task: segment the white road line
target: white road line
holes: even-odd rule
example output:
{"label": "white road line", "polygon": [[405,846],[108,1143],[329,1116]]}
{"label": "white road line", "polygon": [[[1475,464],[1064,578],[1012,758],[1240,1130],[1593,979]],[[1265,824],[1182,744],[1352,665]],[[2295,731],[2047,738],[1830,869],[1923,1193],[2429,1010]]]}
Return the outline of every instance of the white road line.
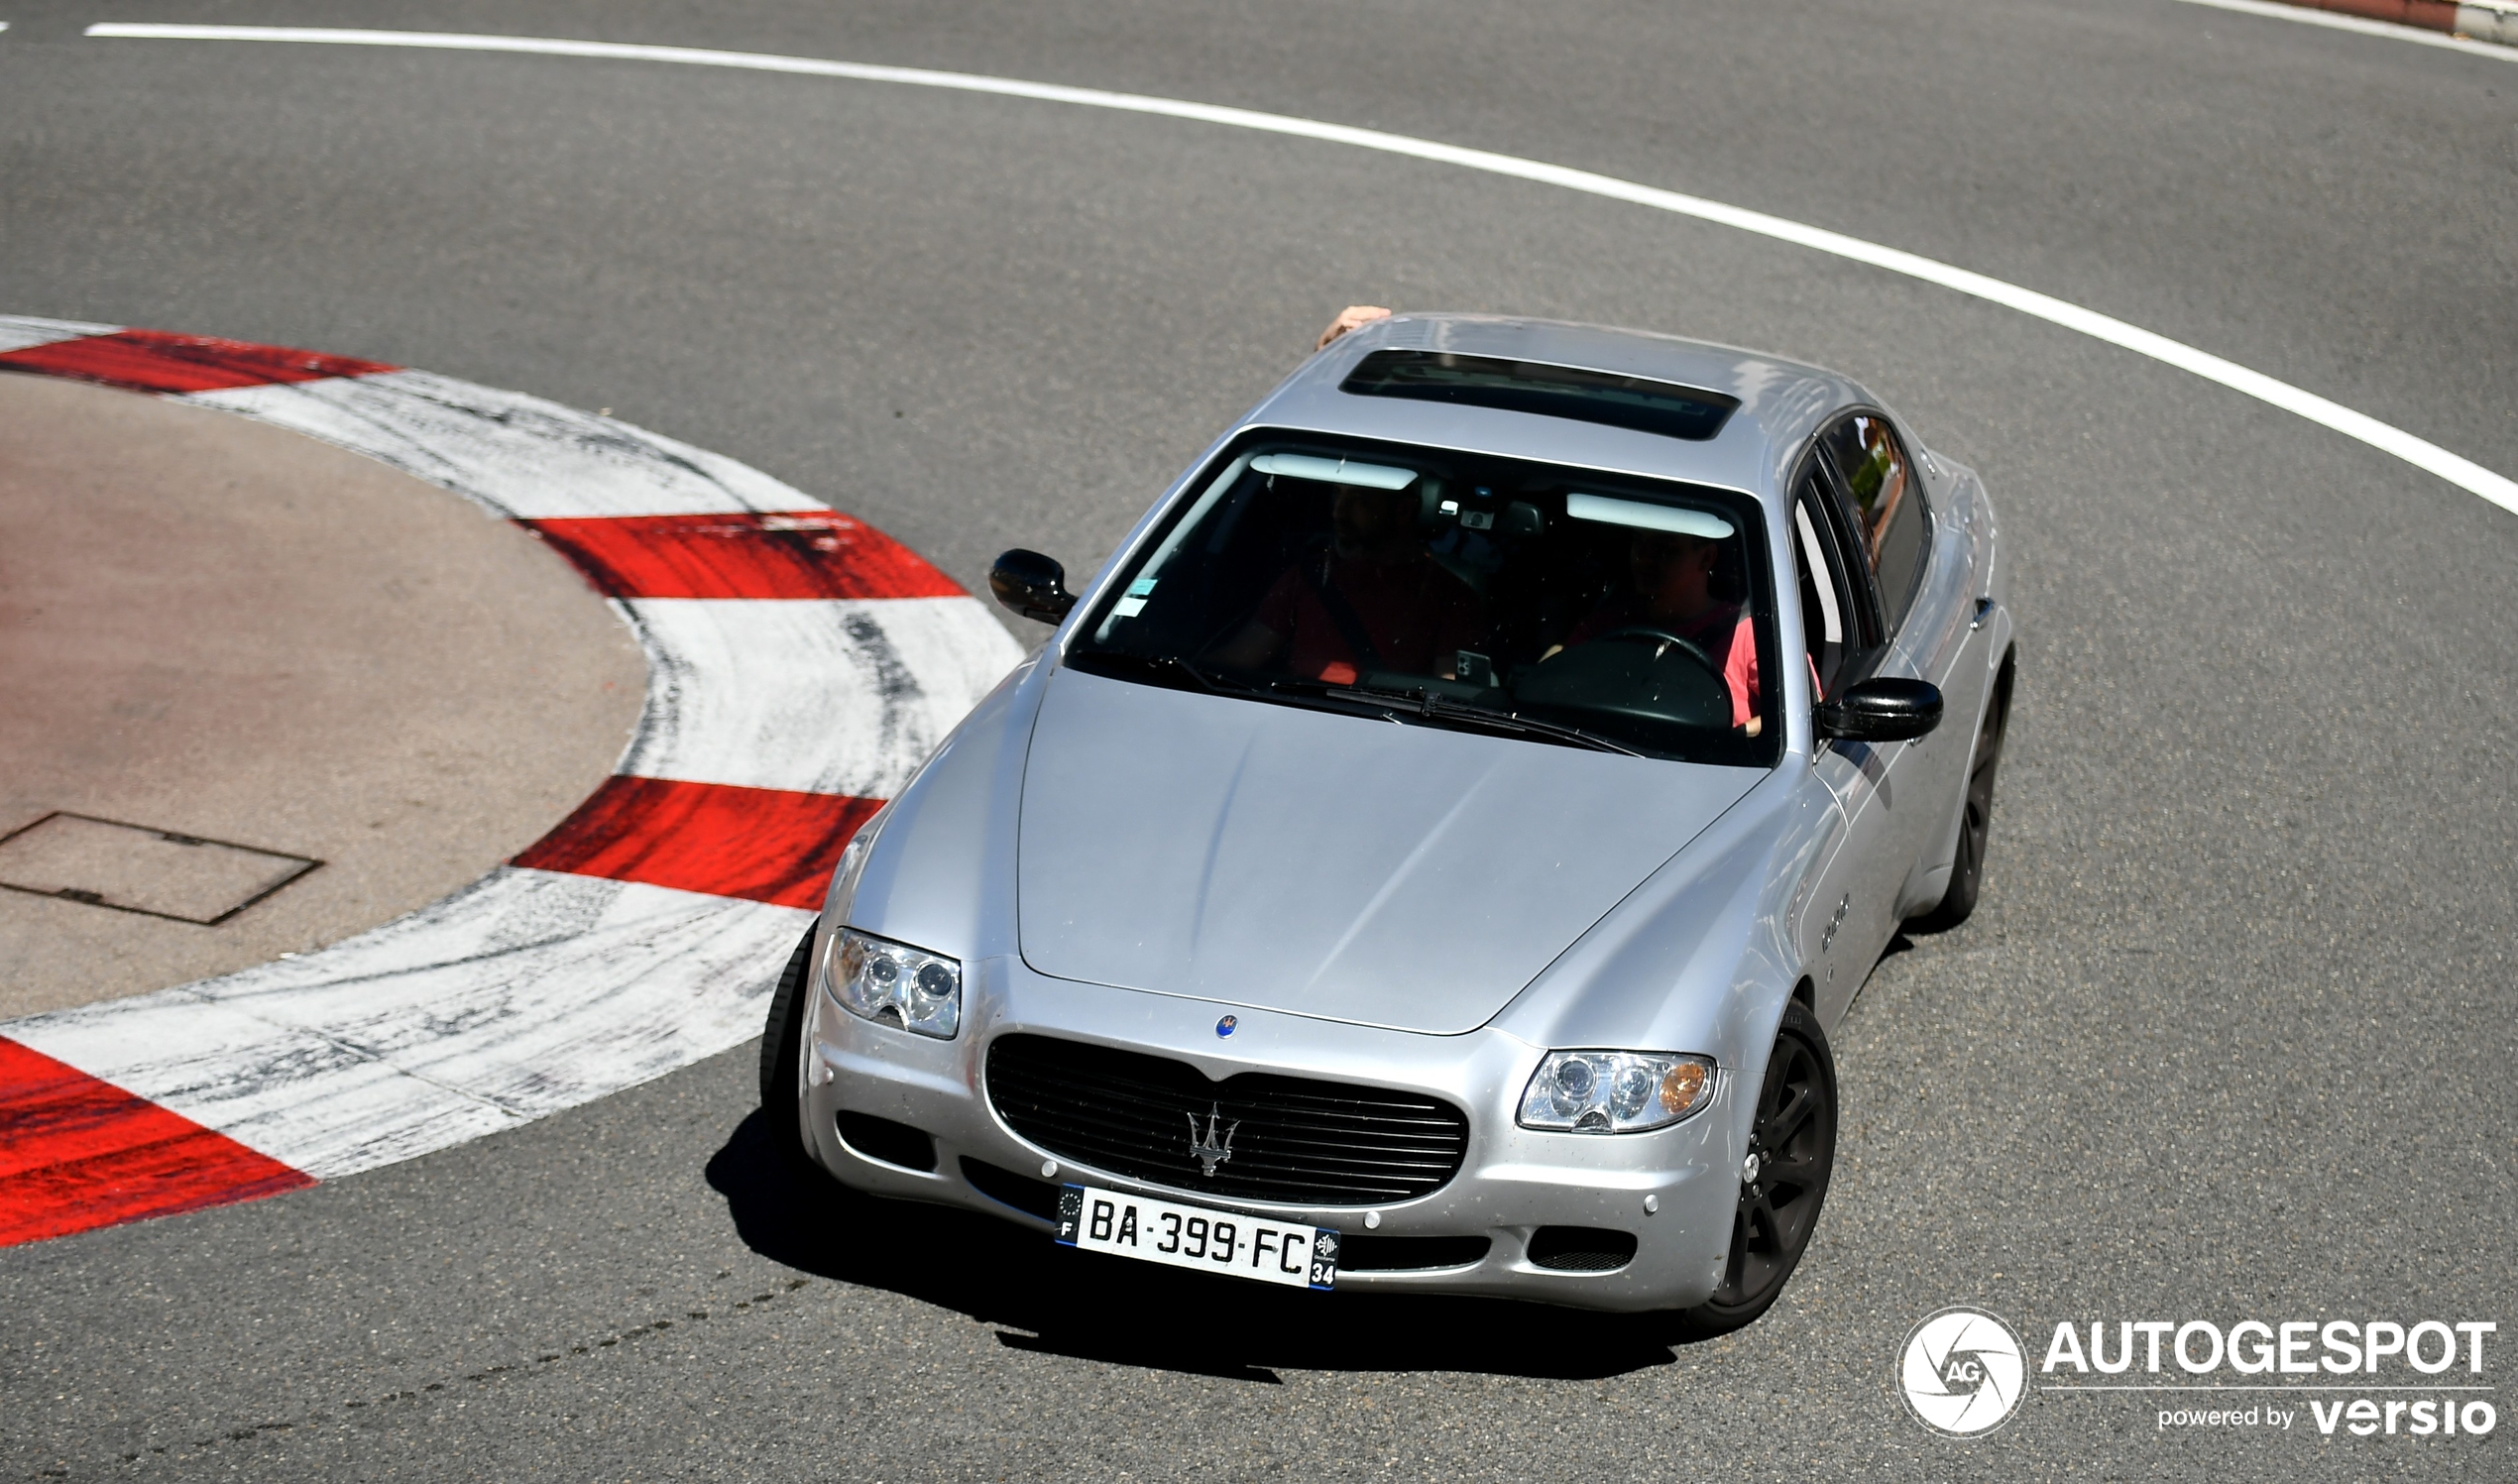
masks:
{"label": "white road line", "polygon": [[2272,19],[2447,49],[2508,62],[2518,62],[2518,49],[2476,41],[2430,30],[2260,0],[2180,0],[2185,3]]}
{"label": "white road line", "polygon": [[1894,272],[1999,304],[2192,373],[2368,444],[2516,514],[2518,483],[2453,452],[2340,403],[2190,346],[2061,299],[1928,258],[1774,216],[1579,170],[1384,132],[1230,107],[987,76],[759,54],[539,38],[345,29],[107,23],[89,26],[84,35],[100,38],[263,42],[422,49],[662,62],[853,79],[981,93],[1175,118],[1356,147],[1543,183],[1711,222]]}

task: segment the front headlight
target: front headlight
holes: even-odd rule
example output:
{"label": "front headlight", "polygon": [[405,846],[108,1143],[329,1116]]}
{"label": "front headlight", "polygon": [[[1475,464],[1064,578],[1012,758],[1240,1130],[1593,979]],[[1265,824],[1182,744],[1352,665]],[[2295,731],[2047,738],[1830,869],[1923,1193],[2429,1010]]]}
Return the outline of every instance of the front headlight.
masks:
{"label": "front headlight", "polygon": [[1692,1055],[1599,1051],[1556,1051],[1545,1057],[1522,1098],[1517,1121],[1528,1128],[1604,1134],[1645,1131],[1673,1123],[1695,1113],[1711,1098],[1716,1067],[1710,1058]]}
{"label": "front headlight", "polygon": [[961,1013],[962,969],[957,961],[845,928],[831,936],[824,981],[827,990],[844,1008],[863,1018],[944,1040],[957,1035]]}

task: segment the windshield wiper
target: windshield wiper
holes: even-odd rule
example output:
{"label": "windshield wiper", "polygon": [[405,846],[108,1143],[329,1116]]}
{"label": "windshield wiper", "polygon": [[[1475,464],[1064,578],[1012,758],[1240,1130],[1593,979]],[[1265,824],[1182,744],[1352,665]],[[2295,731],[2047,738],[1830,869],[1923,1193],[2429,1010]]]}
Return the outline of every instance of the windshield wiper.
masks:
{"label": "windshield wiper", "polygon": [[1584,730],[1461,703],[1428,690],[1401,691],[1340,685],[1315,680],[1271,679],[1265,683],[1272,689],[1292,689],[1309,696],[1343,701],[1383,713],[1404,710],[1425,719],[1456,722],[1492,731],[1543,738],[1565,744],[1641,757],[1642,751]]}
{"label": "windshield wiper", "polygon": [[1507,734],[1543,738],[1559,743],[1633,756],[1647,755],[1639,750],[1581,729],[1464,704],[1427,690],[1400,691],[1290,677],[1218,673],[1176,655],[1149,655],[1120,650],[1082,650],[1071,654],[1066,662],[1082,670],[1178,688],[1195,688],[1211,694],[1265,698],[1273,696],[1321,703],[1341,712],[1367,711],[1397,721],[1400,713]]}

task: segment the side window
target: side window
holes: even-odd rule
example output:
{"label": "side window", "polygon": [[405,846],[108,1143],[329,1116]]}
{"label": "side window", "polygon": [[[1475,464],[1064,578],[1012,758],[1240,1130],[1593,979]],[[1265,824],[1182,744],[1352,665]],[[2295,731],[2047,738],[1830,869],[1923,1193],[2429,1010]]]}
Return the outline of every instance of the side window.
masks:
{"label": "side window", "polygon": [[1889,630],[1893,632],[1901,623],[1917,589],[1928,550],[1929,520],[1919,480],[1893,429],[1877,413],[1857,412],[1841,420],[1821,437],[1851,499],[1850,514],[1858,526]]}
{"label": "side window", "polygon": [[1847,665],[1865,647],[1861,610],[1854,585],[1840,562],[1841,528],[1830,514],[1831,502],[1814,461],[1795,483],[1791,532],[1808,662],[1820,700],[1833,693],[1844,676]]}

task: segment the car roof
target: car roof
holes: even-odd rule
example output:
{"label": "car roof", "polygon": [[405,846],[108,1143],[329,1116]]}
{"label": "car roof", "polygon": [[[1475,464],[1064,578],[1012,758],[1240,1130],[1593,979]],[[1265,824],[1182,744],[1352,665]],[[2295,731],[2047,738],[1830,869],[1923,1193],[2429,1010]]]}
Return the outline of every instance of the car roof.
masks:
{"label": "car roof", "polygon": [[[1763,353],[1660,334],[1548,320],[1483,315],[1412,312],[1380,320],[1347,334],[1304,364],[1243,420],[1245,424],[1382,439],[1727,487],[1755,494],[1779,511],[1786,463],[1821,422],[1840,407],[1873,400],[1859,386],[1834,372]],[[1695,441],[1557,417],[1447,402],[1351,395],[1338,389],[1365,356],[1384,349],[1428,350],[1535,362],[1664,381],[1735,397],[1741,404],[1711,440]]]}

